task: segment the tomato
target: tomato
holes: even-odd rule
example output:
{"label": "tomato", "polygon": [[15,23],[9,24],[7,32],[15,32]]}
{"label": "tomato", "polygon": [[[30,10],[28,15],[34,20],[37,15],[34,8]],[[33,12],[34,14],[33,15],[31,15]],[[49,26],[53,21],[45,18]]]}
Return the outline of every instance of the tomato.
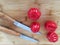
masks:
{"label": "tomato", "polygon": [[32,20],[38,20],[41,15],[41,12],[36,8],[31,8],[28,12],[28,18]]}
{"label": "tomato", "polygon": [[54,42],[58,41],[58,35],[54,32],[49,32],[47,35],[47,37],[50,42]]}
{"label": "tomato", "polygon": [[40,24],[37,22],[32,22],[30,26],[32,32],[36,33],[37,32],[38,32],[40,28]]}
{"label": "tomato", "polygon": [[54,22],[52,21],[48,21],[45,23],[45,27],[48,32],[54,32],[56,30],[57,26],[58,25]]}

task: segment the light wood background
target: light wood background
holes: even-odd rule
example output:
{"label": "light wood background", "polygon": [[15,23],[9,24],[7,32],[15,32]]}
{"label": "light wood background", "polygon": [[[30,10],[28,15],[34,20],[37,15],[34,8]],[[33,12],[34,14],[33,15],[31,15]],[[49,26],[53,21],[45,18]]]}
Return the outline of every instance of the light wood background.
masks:
{"label": "light wood background", "polygon": [[[60,0],[0,0],[0,4],[2,8],[3,11],[9,15],[7,16],[9,16],[18,21],[23,23],[24,24],[28,26],[30,25],[32,21],[28,19],[27,14],[28,10],[33,7],[35,7],[39,9],[40,10],[42,14],[39,20],[37,21],[40,22],[41,26],[40,32],[42,33],[40,39],[39,45],[41,44],[46,45],[44,44],[49,45],[47,44],[55,45],[59,45],[60,43]],[[44,23],[48,20],[52,20],[56,22],[58,26],[57,31],[56,29],[56,33],[59,35],[59,39],[58,42],[54,43],[49,42],[46,38],[46,36],[45,38],[46,34],[45,36],[46,32],[43,26],[44,26]],[[37,43],[36,45],[38,45]],[[8,35],[8,37],[9,37],[9,36]],[[21,39],[20,38],[20,40],[21,40]],[[24,41],[24,40],[23,39],[23,41]],[[27,42],[27,41],[26,40],[26,42]],[[35,44],[34,43],[34,45],[35,45]]]}

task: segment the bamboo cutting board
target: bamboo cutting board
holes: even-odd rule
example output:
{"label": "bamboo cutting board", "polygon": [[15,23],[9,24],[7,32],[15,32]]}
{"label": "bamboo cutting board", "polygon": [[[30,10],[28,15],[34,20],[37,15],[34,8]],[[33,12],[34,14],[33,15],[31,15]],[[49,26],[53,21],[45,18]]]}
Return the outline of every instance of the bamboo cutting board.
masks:
{"label": "bamboo cutting board", "polygon": [[[41,12],[42,13],[41,18],[37,21],[40,22],[41,26],[40,32],[42,33],[40,38],[40,42],[36,45],[41,44],[49,44],[53,45],[51,44],[55,45],[59,45],[60,43],[59,44],[60,40],[60,0],[0,0],[0,5],[2,6],[2,10],[6,13],[9,14],[7,15],[18,21],[23,23],[24,24],[28,26],[30,26],[30,25],[32,21],[28,19],[27,14],[28,10],[33,7],[34,7],[38,8]],[[46,32],[43,26],[44,26],[44,23],[48,20],[52,20],[56,22],[58,26],[57,31],[56,29],[56,33],[59,35],[59,39],[58,42],[54,43],[49,42],[46,38],[45,35],[46,37]],[[8,35],[8,37],[9,37],[9,36]],[[24,40],[23,39],[23,41],[24,41]],[[26,40],[26,42],[27,42],[27,41]]]}

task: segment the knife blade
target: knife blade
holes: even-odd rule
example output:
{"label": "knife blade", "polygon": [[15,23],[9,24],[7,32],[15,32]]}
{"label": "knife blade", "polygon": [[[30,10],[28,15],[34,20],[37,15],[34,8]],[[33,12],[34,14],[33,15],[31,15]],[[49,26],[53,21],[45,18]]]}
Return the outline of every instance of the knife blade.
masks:
{"label": "knife blade", "polygon": [[[16,26],[21,28],[30,32],[32,32],[30,28],[30,27],[27,26],[17,21],[14,21],[14,25],[16,25]],[[40,34],[38,31],[36,34]]]}
{"label": "knife blade", "polygon": [[38,42],[38,41],[30,37],[26,36],[22,34],[21,33],[20,38],[21,38],[25,40],[27,40],[33,42]]}

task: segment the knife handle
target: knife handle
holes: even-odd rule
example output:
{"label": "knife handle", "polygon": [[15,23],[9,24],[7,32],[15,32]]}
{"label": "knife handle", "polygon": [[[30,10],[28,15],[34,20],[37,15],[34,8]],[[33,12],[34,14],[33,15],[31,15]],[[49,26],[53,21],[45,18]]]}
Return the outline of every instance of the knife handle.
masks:
{"label": "knife handle", "polygon": [[0,31],[2,31],[6,33],[18,36],[20,36],[20,33],[14,31],[10,29],[6,28],[2,26],[0,26]]}

